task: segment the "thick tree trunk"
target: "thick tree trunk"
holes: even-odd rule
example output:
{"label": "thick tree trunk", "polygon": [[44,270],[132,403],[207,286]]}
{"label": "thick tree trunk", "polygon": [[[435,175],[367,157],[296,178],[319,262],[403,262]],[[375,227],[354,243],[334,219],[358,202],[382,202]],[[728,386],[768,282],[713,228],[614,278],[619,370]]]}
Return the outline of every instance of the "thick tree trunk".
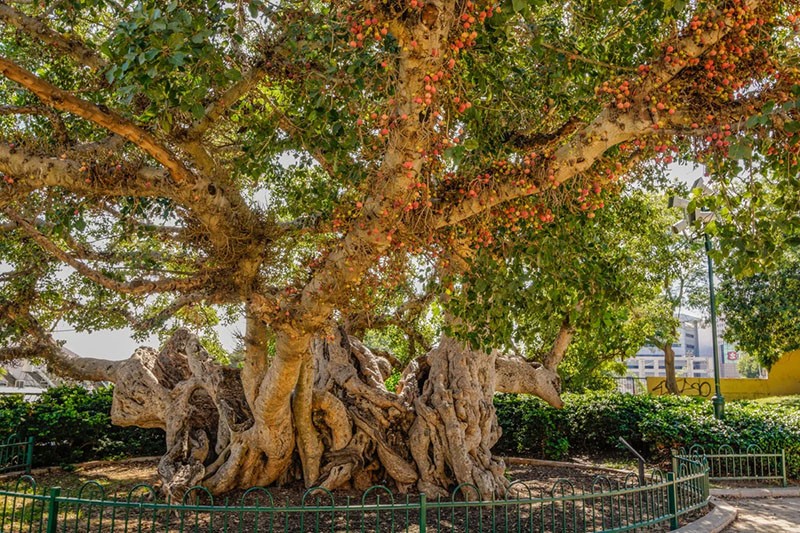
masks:
{"label": "thick tree trunk", "polygon": [[671,394],[678,394],[679,392],[676,378],[675,359],[675,353],[672,347],[671,341],[664,343],[663,351],[664,349],[665,371],[666,379],[665,379],[667,391]]}
{"label": "thick tree trunk", "polygon": [[[492,400],[495,390],[536,394],[560,408],[558,375],[549,368],[520,359],[472,350],[447,336],[429,353],[414,360],[405,370],[397,392],[387,390],[383,382],[391,371],[390,363],[338,328],[329,337],[312,339],[284,333],[278,335],[278,354],[269,366],[246,364],[242,370],[215,364],[192,334],[180,329],[159,353],[142,347],[129,360],[116,364],[106,377],[116,382],[112,412],[113,423],[165,429],[168,449],[158,468],[165,492],[179,498],[190,485],[202,484],[214,492],[303,478],[306,486],[366,488],[374,483],[391,484],[400,492],[414,489],[441,496],[460,483],[472,486],[461,494],[467,498],[502,496],[507,486],[503,463],[490,452],[500,436]],[[254,347],[263,342],[263,335],[247,339]]]}

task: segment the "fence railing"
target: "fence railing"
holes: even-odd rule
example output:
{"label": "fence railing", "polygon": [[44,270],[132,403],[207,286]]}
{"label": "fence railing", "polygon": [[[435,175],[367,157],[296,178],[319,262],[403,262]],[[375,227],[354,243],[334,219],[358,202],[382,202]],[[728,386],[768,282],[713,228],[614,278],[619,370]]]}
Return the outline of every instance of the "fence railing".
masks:
{"label": "fence railing", "polygon": [[579,488],[569,481],[559,480],[547,491],[535,491],[520,482],[512,483],[505,498],[488,501],[475,500],[478,490],[472,485],[461,485],[447,498],[428,499],[424,494],[397,498],[384,486],[373,486],[359,498],[337,498],[325,489],[309,489],[299,501],[278,504],[268,489],[252,488],[234,500],[225,500],[220,506],[205,488],[191,488],[180,502],[159,501],[156,491],[148,485],[138,485],[125,494],[109,496],[98,482],[90,481],[74,492],[40,488],[31,476],[21,476],[14,485],[0,490],[0,532],[35,531],[50,533],[64,532],[138,531],[161,532],[248,532],[252,531],[317,532],[459,532],[482,531],[505,532],[623,532],[666,523],[677,529],[679,518],[708,504],[708,467],[704,460],[678,458],[676,472],[653,471],[645,485],[640,487],[638,475],[632,473],[617,480],[600,475],[587,487]]}
{"label": "fence railing", "polygon": [[647,388],[646,379],[632,376],[625,376],[619,377],[612,378],[615,380],[618,392],[625,394],[629,394],[638,395],[647,393]]}
{"label": "fence railing", "polygon": [[758,446],[751,446],[743,451],[736,451],[731,445],[723,445],[708,454],[702,445],[693,445],[687,450],[683,448],[673,452],[673,462],[675,457],[694,458],[703,456],[707,459],[709,467],[709,480],[714,481],[720,481],[769,480],[780,481],[783,486],[787,486],[787,476],[785,450],[765,454]]}
{"label": "fence railing", "polygon": [[33,447],[34,441],[33,437],[24,440],[13,434],[7,438],[5,442],[0,441],[0,474],[22,470],[26,473],[30,473],[33,455]]}

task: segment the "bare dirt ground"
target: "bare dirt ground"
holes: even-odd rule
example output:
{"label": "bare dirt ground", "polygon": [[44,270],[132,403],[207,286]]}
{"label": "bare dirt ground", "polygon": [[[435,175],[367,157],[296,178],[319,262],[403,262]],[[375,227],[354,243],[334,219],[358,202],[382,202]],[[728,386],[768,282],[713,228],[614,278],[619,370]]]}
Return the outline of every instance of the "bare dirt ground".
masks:
{"label": "bare dirt ground", "polygon": [[[418,494],[391,496],[388,490],[375,489],[367,494],[345,490],[331,494],[309,494],[300,483],[246,493],[239,490],[215,499],[200,490],[187,494],[186,504],[223,506],[222,510],[175,512],[151,505],[163,499],[141,485],[158,488],[156,471],[157,459],[142,461],[93,462],[70,469],[52,468],[33,474],[40,492],[46,487],[60,486],[65,497],[116,500],[124,505],[110,511],[84,505],[62,505],[63,520],[70,531],[112,532],[120,529],[156,531],[331,531],[419,531]],[[657,503],[662,498],[602,496],[606,493],[637,483],[629,473],[585,466],[575,467],[510,464],[506,472],[517,492],[498,505],[492,506],[467,501],[473,494],[465,487],[454,498],[428,499],[427,530],[439,532],[494,531],[599,531],[618,528],[643,517],[657,516],[662,512]],[[545,498],[552,496],[566,496],[567,500],[545,504],[524,502],[526,498]],[[595,498],[578,502],[569,501],[569,496],[593,491],[597,494]],[[343,512],[312,508],[329,506],[333,504],[347,506]],[[668,531],[666,525],[657,525],[646,531]],[[36,507],[27,511],[37,517]],[[374,509],[377,504],[394,506]],[[0,532],[11,531],[0,524]],[[252,510],[256,506],[273,509]],[[38,517],[45,511],[42,503]],[[5,501],[6,515],[10,501]],[[130,504],[145,504],[141,508]],[[691,515],[683,521],[695,518]]]}

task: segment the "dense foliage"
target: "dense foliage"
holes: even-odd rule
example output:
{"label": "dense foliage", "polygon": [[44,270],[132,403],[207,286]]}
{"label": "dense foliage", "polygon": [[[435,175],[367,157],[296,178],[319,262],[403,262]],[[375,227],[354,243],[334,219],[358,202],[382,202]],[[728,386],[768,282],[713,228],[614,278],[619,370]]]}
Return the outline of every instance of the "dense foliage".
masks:
{"label": "dense foliage", "polygon": [[565,409],[554,409],[535,398],[515,395],[497,395],[495,402],[503,434],[497,450],[513,455],[531,455],[551,459],[562,459],[577,455],[604,456],[623,456],[628,454],[618,442],[618,437],[623,437],[650,460],[659,463],[669,458],[670,449],[700,444],[708,451],[725,444],[741,450],[755,444],[765,451],[786,448],[787,470],[792,477],[800,477],[800,406],[797,402],[765,403],[750,401],[735,401],[726,403],[726,415],[723,421],[715,419],[711,402],[698,398],[670,396],[632,395],[604,393],[565,394]]}
{"label": "dense foliage", "polygon": [[725,279],[719,289],[720,307],[725,316],[726,326],[725,336],[736,343],[743,350],[755,357],[762,366],[769,368],[783,353],[800,348],[800,265],[797,254],[791,254],[777,269],[740,279],[733,277]]}
{"label": "dense foliage", "polygon": [[[796,4],[792,1],[628,2],[461,1],[436,4],[266,2],[231,3],[92,0],[78,3],[30,2],[0,6],[3,52],[0,119],[3,241],[0,256],[15,273],[4,278],[1,300],[25,302],[22,308],[4,314],[0,338],[9,343],[29,343],[55,321],[62,320],[83,331],[131,326],[141,331],[169,331],[176,321],[203,329],[251,312],[276,330],[305,323],[313,330],[333,314],[389,315],[421,291],[473,293],[449,276],[464,270],[464,259],[494,291],[513,273],[548,249],[547,240],[594,229],[586,223],[620,191],[622,178],[664,174],[673,160],[704,164],[719,186],[720,198],[708,200],[721,214],[715,228],[728,251],[739,250],[743,269],[768,262],[793,226],[798,92],[793,58]],[[498,298],[478,321],[505,339],[512,327],[503,314],[507,299]],[[574,264],[592,251],[579,247],[560,260]],[[536,231],[553,222],[560,228],[539,238]],[[55,275],[66,264],[75,269],[69,277]]]}
{"label": "dense foliage", "polygon": [[99,388],[91,391],[79,386],[61,386],[49,389],[33,401],[24,401],[21,395],[0,395],[0,440],[5,440],[12,432],[23,438],[33,436],[35,440],[34,466],[62,465],[97,459],[109,459],[122,457],[159,455],[164,452],[164,433],[158,429],[124,428],[112,425],[109,414],[111,408],[112,388]]}

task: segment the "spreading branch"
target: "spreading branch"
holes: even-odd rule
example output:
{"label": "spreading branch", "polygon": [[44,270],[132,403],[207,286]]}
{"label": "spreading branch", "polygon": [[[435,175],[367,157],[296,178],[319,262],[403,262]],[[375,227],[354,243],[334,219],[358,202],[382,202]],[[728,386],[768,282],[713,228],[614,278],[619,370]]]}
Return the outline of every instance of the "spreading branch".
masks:
{"label": "spreading branch", "polygon": [[3,209],[4,214],[14,222],[35,242],[45,251],[62,262],[70,266],[86,278],[108,289],[122,294],[142,296],[155,293],[188,291],[197,290],[208,284],[210,274],[198,275],[188,278],[136,279],[126,282],[121,282],[110,278],[69,254],[37,229],[35,225],[26,220],[10,209]]}
{"label": "spreading branch", "polygon": [[228,110],[258,85],[268,75],[268,70],[263,61],[243,74],[242,78],[226,90],[222,94],[219,98],[207,106],[202,117],[193,124],[186,133],[186,138],[195,141],[201,139],[208,129],[223,117]]}
{"label": "spreading branch", "polygon": [[78,98],[69,92],[62,90],[7,59],[0,57],[0,73],[34,93],[47,105],[59,110],[69,112],[109,130],[134,143],[165,167],[176,181],[192,183],[195,179],[187,168],[180,162],[176,156],[151,134],[123,117],[109,110],[104,110],[94,104]]}
{"label": "spreading branch", "polygon": [[[555,150],[543,169],[553,176],[554,184],[559,185],[589,169],[611,148],[623,142],[655,131],[653,127],[654,122],[649,110],[651,96],[666,84],[680,75],[690,64],[688,60],[679,62],[661,62],[652,66],[647,76],[633,91],[634,105],[623,114],[615,108],[607,107],[591,122],[574,133]],[[439,229],[457,224],[503,203],[538,193],[529,187],[518,185],[514,183],[501,183],[453,206],[445,206],[433,223],[434,228]],[[719,43],[734,27],[734,19],[726,18],[717,27],[703,36],[702,40],[696,39],[694,35],[688,32],[676,42],[675,49],[687,59],[700,57]],[[752,10],[760,4],[760,0],[751,0],[746,3],[747,8]]]}
{"label": "spreading branch", "polygon": [[38,40],[47,45],[64,52],[81,64],[89,67],[93,70],[100,71],[107,67],[107,62],[90,47],[80,40],[67,37],[53,30],[45,23],[37,18],[31,17],[10,6],[6,2],[0,1],[0,20],[24,32],[31,37]]}
{"label": "spreading branch", "polygon": [[116,382],[116,372],[121,362],[94,358],[82,357],[52,341],[48,342],[42,340],[27,345],[13,346],[0,348],[0,362],[9,362],[17,360],[43,360],[47,362],[49,370],[58,376],[83,381],[105,381]]}

